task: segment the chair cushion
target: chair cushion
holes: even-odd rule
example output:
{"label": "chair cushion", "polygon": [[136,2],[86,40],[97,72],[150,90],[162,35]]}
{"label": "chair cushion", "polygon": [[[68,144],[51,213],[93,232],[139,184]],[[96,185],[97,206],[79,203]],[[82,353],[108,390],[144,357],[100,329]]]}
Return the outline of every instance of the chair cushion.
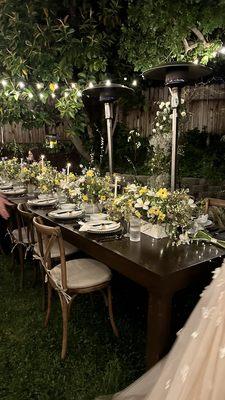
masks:
{"label": "chair cushion", "polygon": [[[67,274],[67,284],[68,288],[73,289],[86,288],[99,285],[104,283],[110,281],[111,277],[111,272],[109,268],[104,264],[96,260],[84,258],[85,259],[79,259],[73,260],[66,262]],[[61,284],[61,264],[59,264],[50,271],[52,278],[57,284]]]}
{"label": "chair cushion", "polygon": [[[73,245],[66,241],[64,241],[64,245],[65,255],[68,256],[75,253],[79,251],[79,249]],[[59,247],[57,242],[54,242],[52,247],[51,250],[51,258],[60,258],[60,254]],[[39,246],[37,242],[34,247],[34,251],[38,256],[40,255],[39,250]]]}
{"label": "chair cushion", "polygon": [[[27,234],[27,232],[26,227],[22,227],[21,229],[22,235],[22,242],[26,244],[28,243]],[[12,234],[14,238],[18,243],[19,241],[19,231],[20,230],[17,229],[13,230]],[[37,240],[37,236],[36,232],[34,232],[34,237],[36,243]]]}

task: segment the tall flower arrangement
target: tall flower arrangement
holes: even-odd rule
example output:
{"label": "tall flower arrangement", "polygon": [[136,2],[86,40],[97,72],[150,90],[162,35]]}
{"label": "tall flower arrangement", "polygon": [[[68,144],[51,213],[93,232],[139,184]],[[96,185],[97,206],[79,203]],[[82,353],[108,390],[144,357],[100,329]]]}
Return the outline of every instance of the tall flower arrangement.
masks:
{"label": "tall flower arrangement", "polygon": [[[161,177],[161,181],[165,184],[168,179],[168,176],[170,168],[171,143],[172,135],[172,111],[171,104],[168,100],[168,102],[162,102],[158,103],[158,109],[156,113],[156,119],[155,117],[154,127],[152,131],[153,134],[150,139],[149,143],[152,148],[153,152],[153,156],[150,162],[150,166],[151,172],[155,177]],[[186,112],[184,106],[184,99],[181,99],[181,106],[179,112],[182,121],[186,116]]]}
{"label": "tall flower arrangement", "polygon": [[3,179],[13,180],[17,179],[19,175],[20,171],[21,168],[17,158],[14,157],[10,159],[5,159],[1,161],[0,169],[1,173],[1,175],[5,178]]}
{"label": "tall flower arrangement", "polygon": [[99,202],[103,204],[113,195],[111,185],[111,178],[108,176],[102,177],[96,169],[92,168],[93,169],[88,169],[83,171],[83,175],[78,178],[76,182],[77,187],[79,187],[82,195],[82,201],[88,203],[95,203]]}

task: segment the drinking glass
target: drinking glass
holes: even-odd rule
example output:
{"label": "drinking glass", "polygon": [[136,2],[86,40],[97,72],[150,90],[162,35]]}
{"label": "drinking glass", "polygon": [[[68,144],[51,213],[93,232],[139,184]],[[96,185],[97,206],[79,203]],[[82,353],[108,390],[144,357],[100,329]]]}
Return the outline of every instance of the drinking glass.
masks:
{"label": "drinking glass", "polygon": [[140,232],[141,223],[140,219],[133,217],[131,217],[130,220],[130,241],[136,242],[140,241],[141,237],[141,230]]}

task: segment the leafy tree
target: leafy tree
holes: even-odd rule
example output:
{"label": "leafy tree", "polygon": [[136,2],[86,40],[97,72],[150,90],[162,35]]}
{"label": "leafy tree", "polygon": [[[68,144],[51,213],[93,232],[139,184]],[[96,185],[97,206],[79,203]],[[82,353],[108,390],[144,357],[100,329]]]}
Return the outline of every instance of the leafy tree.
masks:
{"label": "leafy tree", "polygon": [[215,51],[221,46],[224,39],[225,19],[225,0],[179,0],[175,1],[171,0],[135,0],[129,2],[127,24],[123,26],[122,31],[120,54],[122,58],[127,60],[134,65],[136,70],[145,70],[153,66],[174,60],[185,60],[192,61],[197,60],[203,64],[207,64],[209,60],[215,57]]}

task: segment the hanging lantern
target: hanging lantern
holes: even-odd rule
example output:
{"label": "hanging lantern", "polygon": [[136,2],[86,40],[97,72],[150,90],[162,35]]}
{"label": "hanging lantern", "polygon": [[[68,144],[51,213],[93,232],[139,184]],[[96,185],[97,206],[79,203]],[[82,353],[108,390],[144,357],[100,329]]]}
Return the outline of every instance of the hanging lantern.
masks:
{"label": "hanging lantern", "polygon": [[51,149],[55,148],[56,147],[58,143],[56,135],[52,134],[48,134],[47,136],[46,134],[46,147],[50,148]]}

